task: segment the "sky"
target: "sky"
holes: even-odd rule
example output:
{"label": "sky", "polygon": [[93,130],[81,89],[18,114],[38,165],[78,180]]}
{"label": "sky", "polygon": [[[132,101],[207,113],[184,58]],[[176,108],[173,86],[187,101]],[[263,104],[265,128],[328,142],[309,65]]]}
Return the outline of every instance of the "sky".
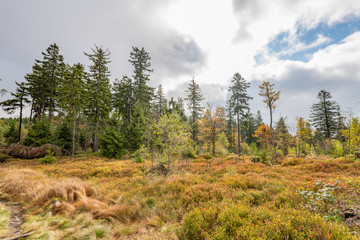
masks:
{"label": "sky", "polygon": [[[289,125],[294,128],[295,117],[309,118],[311,105],[317,102],[317,93],[321,90],[329,91],[346,116],[351,109],[355,116],[360,116],[360,61],[360,1],[348,0],[194,0],[134,0],[130,1],[120,0],[61,0],[0,0],[0,88],[4,88],[11,92],[15,90],[15,81],[24,81],[24,76],[30,72],[36,59],[42,59],[42,54],[51,43],[57,43],[66,63],[72,64],[80,62],[88,66],[90,62],[84,54],[96,45],[111,50],[110,59],[111,82],[124,75],[132,75],[132,66],[128,61],[132,46],[143,47],[149,52],[153,70],[150,85],[156,87],[161,83],[168,97],[185,97],[188,84],[193,77],[199,84],[207,102],[217,105],[224,105],[229,95],[228,90],[232,76],[238,71],[251,85],[248,93],[254,98],[250,102],[251,111],[255,113],[259,110],[265,122],[269,122],[268,111],[259,94],[259,86],[262,81],[270,81],[281,94],[274,115],[275,122],[281,117],[286,117]],[[0,110],[0,116],[7,116],[4,112]],[[0,99],[9,98],[9,94]]]}

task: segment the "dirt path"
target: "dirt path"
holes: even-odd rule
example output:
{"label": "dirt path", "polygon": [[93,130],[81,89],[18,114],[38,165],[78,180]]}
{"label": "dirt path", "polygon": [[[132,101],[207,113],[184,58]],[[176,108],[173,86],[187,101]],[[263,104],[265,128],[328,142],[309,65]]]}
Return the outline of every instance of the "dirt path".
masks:
{"label": "dirt path", "polygon": [[2,199],[1,201],[0,199],[0,203],[6,206],[10,213],[10,217],[8,223],[8,225],[7,238],[4,239],[15,239],[12,237],[18,236],[23,234],[22,225],[24,223],[23,214],[23,210],[20,204],[18,203],[11,203],[7,201]]}

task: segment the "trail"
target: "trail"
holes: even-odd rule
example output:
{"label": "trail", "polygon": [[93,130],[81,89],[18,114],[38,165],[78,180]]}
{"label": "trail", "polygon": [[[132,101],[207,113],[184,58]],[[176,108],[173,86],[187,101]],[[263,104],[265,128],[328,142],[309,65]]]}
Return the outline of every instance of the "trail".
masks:
{"label": "trail", "polygon": [[10,215],[8,223],[8,230],[6,236],[1,239],[6,240],[10,240],[17,239],[21,237],[26,237],[30,235],[29,233],[23,234],[22,226],[24,222],[23,215],[23,210],[20,204],[18,203],[10,203],[9,201],[2,199],[0,199],[0,203],[6,206],[10,213]]}

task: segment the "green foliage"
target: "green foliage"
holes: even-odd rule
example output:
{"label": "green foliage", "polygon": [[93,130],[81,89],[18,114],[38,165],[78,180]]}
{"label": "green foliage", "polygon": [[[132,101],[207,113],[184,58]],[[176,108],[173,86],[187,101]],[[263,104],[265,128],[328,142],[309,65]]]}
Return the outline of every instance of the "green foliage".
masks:
{"label": "green foliage", "polygon": [[219,204],[213,204],[204,208],[196,208],[184,216],[181,228],[177,232],[179,239],[216,239],[220,240],[237,239],[296,239],[300,240],[311,239],[323,239],[326,235],[331,239],[355,239],[347,228],[335,223],[330,224],[318,215],[311,212],[289,209],[271,210],[263,208],[252,208],[240,203],[235,203],[229,204],[223,202]]}
{"label": "green foliage", "polygon": [[331,143],[332,143],[332,147],[333,151],[332,150],[332,155],[336,157],[340,157],[344,156],[344,147],[342,143],[338,140],[332,140]]}
{"label": "green foliage", "polygon": [[146,199],[146,205],[151,209],[153,209],[155,207],[156,203],[155,199],[152,197],[150,197]]}
{"label": "green foliage", "polygon": [[11,121],[8,126],[5,130],[3,134],[3,138],[4,137],[7,144],[17,143],[18,141],[18,130],[15,125],[15,122],[13,121]]}
{"label": "green foliage", "polygon": [[54,156],[54,151],[53,153],[49,147],[46,151],[47,153],[45,157],[44,158],[40,158],[39,161],[42,164],[51,164],[55,162],[56,158]]}
{"label": "green foliage", "polygon": [[163,156],[159,158],[162,158],[166,157],[168,163],[174,161],[174,158],[179,157],[187,149],[191,147],[191,143],[190,134],[187,124],[183,123],[179,115],[175,113],[168,115],[166,114],[161,117],[158,122],[153,124],[152,131],[154,136],[157,143],[157,149],[158,155]]}
{"label": "green foliage", "polygon": [[52,134],[50,128],[50,122],[47,118],[43,117],[41,118],[36,120],[31,127],[25,142],[29,144],[30,145],[36,146],[40,146],[51,142],[52,138]]}
{"label": "green foliage", "polygon": [[101,154],[106,157],[111,158],[119,158],[123,155],[125,151],[124,148],[124,144],[125,140],[124,137],[119,130],[120,129],[119,124],[120,124],[118,120],[117,121],[116,116],[113,116],[110,120],[108,126],[105,131],[100,137],[99,142],[101,150]]}
{"label": "green foliage", "polygon": [[85,53],[85,54],[93,64],[89,67],[90,73],[86,83],[87,91],[87,97],[88,95],[86,106],[85,113],[88,118],[89,123],[92,125],[94,133],[94,151],[97,152],[98,150],[98,133],[100,128],[100,124],[108,120],[111,109],[111,90],[109,76],[110,78],[110,73],[107,65],[110,63],[109,57],[110,53],[108,50],[104,50],[100,47],[96,46],[95,49],[91,49],[92,53],[89,54]]}
{"label": "green foliage", "polygon": [[33,101],[32,103],[32,107],[36,116],[39,117],[44,116],[47,110],[49,118],[52,118],[57,107],[57,99],[58,95],[57,88],[63,77],[65,68],[64,60],[63,56],[59,54],[59,47],[54,43],[49,46],[46,50],[47,51],[42,53],[43,57],[43,60],[36,60],[36,62],[32,69],[32,73],[26,75],[25,77],[27,81],[28,89],[30,95]]}
{"label": "green foliage", "polygon": [[144,162],[146,157],[148,157],[148,155],[146,147],[143,144],[135,153],[135,158],[132,160],[137,163],[142,163]]}
{"label": "green foliage", "polygon": [[269,164],[269,160],[268,151],[265,149],[258,151],[256,155],[257,155],[257,156],[260,160],[260,162],[265,164]]}
{"label": "green foliage", "polygon": [[58,135],[57,142],[56,140],[57,145],[63,149],[67,150],[71,150],[72,146],[72,137],[71,130],[68,123],[65,120],[62,125],[59,126]]}
{"label": "green foliage", "polygon": [[331,101],[332,97],[330,93],[322,89],[318,94],[317,98],[319,99],[319,103],[313,104],[311,108],[311,113],[310,118],[312,123],[315,127],[321,136],[328,138],[334,135],[337,128],[338,121],[338,117],[340,114],[340,107],[335,101]]}
{"label": "green foliage", "polygon": [[194,78],[190,81],[187,91],[186,89],[187,96],[185,99],[188,103],[188,108],[190,112],[190,116],[189,119],[191,130],[192,135],[192,139],[196,145],[197,141],[198,143],[198,136],[197,138],[198,132],[198,122],[200,119],[203,108],[201,105],[201,103],[204,99],[203,95],[200,88],[199,84],[195,82]]}
{"label": "green foliage", "polygon": [[185,158],[189,158],[194,159],[196,158],[196,154],[195,152],[192,148],[189,148],[185,149],[182,153],[182,157]]}

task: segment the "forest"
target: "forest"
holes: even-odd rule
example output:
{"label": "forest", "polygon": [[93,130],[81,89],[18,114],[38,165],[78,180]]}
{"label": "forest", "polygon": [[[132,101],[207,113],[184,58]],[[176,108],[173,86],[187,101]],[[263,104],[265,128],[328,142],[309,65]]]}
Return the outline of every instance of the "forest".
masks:
{"label": "forest", "polygon": [[[322,90],[317,94],[318,102],[311,105],[309,121],[303,117],[296,118],[296,132],[290,132],[284,118],[273,119],[273,113],[282,93],[276,90],[276,85],[265,80],[259,87],[259,96],[249,96],[247,90],[250,85],[238,72],[233,75],[229,89],[230,97],[226,102],[226,106],[215,106],[204,99],[201,88],[194,78],[189,81],[186,98],[166,99],[162,84],[155,89],[148,87],[152,70],[150,54],[143,48],[133,47],[128,60],[133,67],[133,75],[117,79],[111,86],[108,65],[110,61],[110,51],[97,46],[88,53],[84,53],[92,63],[87,69],[82,63],[72,65],[66,64],[57,44],[52,44],[42,53],[43,59],[37,60],[23,82],[16,82],[17,87],[9,99],[0,103],[3,110],[9,114],[20,113],[18,118],[2,118],[0,136],[0,144],[7,145],[18,143],[28,146],[40,146],[46,144],[54,144],[61,148],[64,155],[73,155],[79,152],[100,152],[103,157],[118,158],[134,153],[139,161],[147,154],[151,154],[158,163],[169,163],[182,156],[195,156],[199,154],[224,155],[231,153],[256,155],[264,163],[269,164],[276,163],[276,159],[290,154],[303,157],[311,154],[316,155],[325,154],[339,157],[354,154],[360,147],[360,131],[359,118],[353,117],[351,111],[345,116],[341,115],[340,106],[333,100],[330,92]],[[254,97],[263,97],[264,106],[269,110],[270,120],[269,124],[263,122],[260,112],[252,113],[248,103]],[[23,108],[30,106],[30,116],[23,117]],[[6,89],[2,89],[2,94],[6,93]]]}
{"label": "forest", "polygon": [[[190,79],[185,98],[166,98],[164,86],[150,87],[152,69],[150,53],[142,47],[132,47],[128,60],[133,69],[131,77],[125,75],[111,83],[108,65],[111,60],[110,51],[96,45],[85,54],[91,63],[88,67],[81,63],[68,65],[55,42],[42,53],[44,59],[36,59],[32,69],[9,95],[9,99],[0,102],[0,106],[10,116],[14,114],[20,117],[1,117],[0,122],[0,163],[0,237],[27,234],[27,239],[356,239],[360,238],[359,194],[360,190],[360,122],[351,109],[344,115],[329,91],[320,90],[309,112],[309,118],[296,117],[296,129],[290,131],[286,118],[272,119],[281,95],[274,82],[264,81],[258,86],[258,96],[250,96],[247,91],[251,84],[239,73],[233,73],[225,106],[216,106],[205,99],[200,86],[194,77]],[[22,225],[17,230],[8,228],[13,202],[20,202],[23,208]],[[259,111],[253,112],[248,103],[254,98],[261,98],[269,116],[269,123],[264,122]],[[0,94],[5,95],[8,90],[4,87]]]}

